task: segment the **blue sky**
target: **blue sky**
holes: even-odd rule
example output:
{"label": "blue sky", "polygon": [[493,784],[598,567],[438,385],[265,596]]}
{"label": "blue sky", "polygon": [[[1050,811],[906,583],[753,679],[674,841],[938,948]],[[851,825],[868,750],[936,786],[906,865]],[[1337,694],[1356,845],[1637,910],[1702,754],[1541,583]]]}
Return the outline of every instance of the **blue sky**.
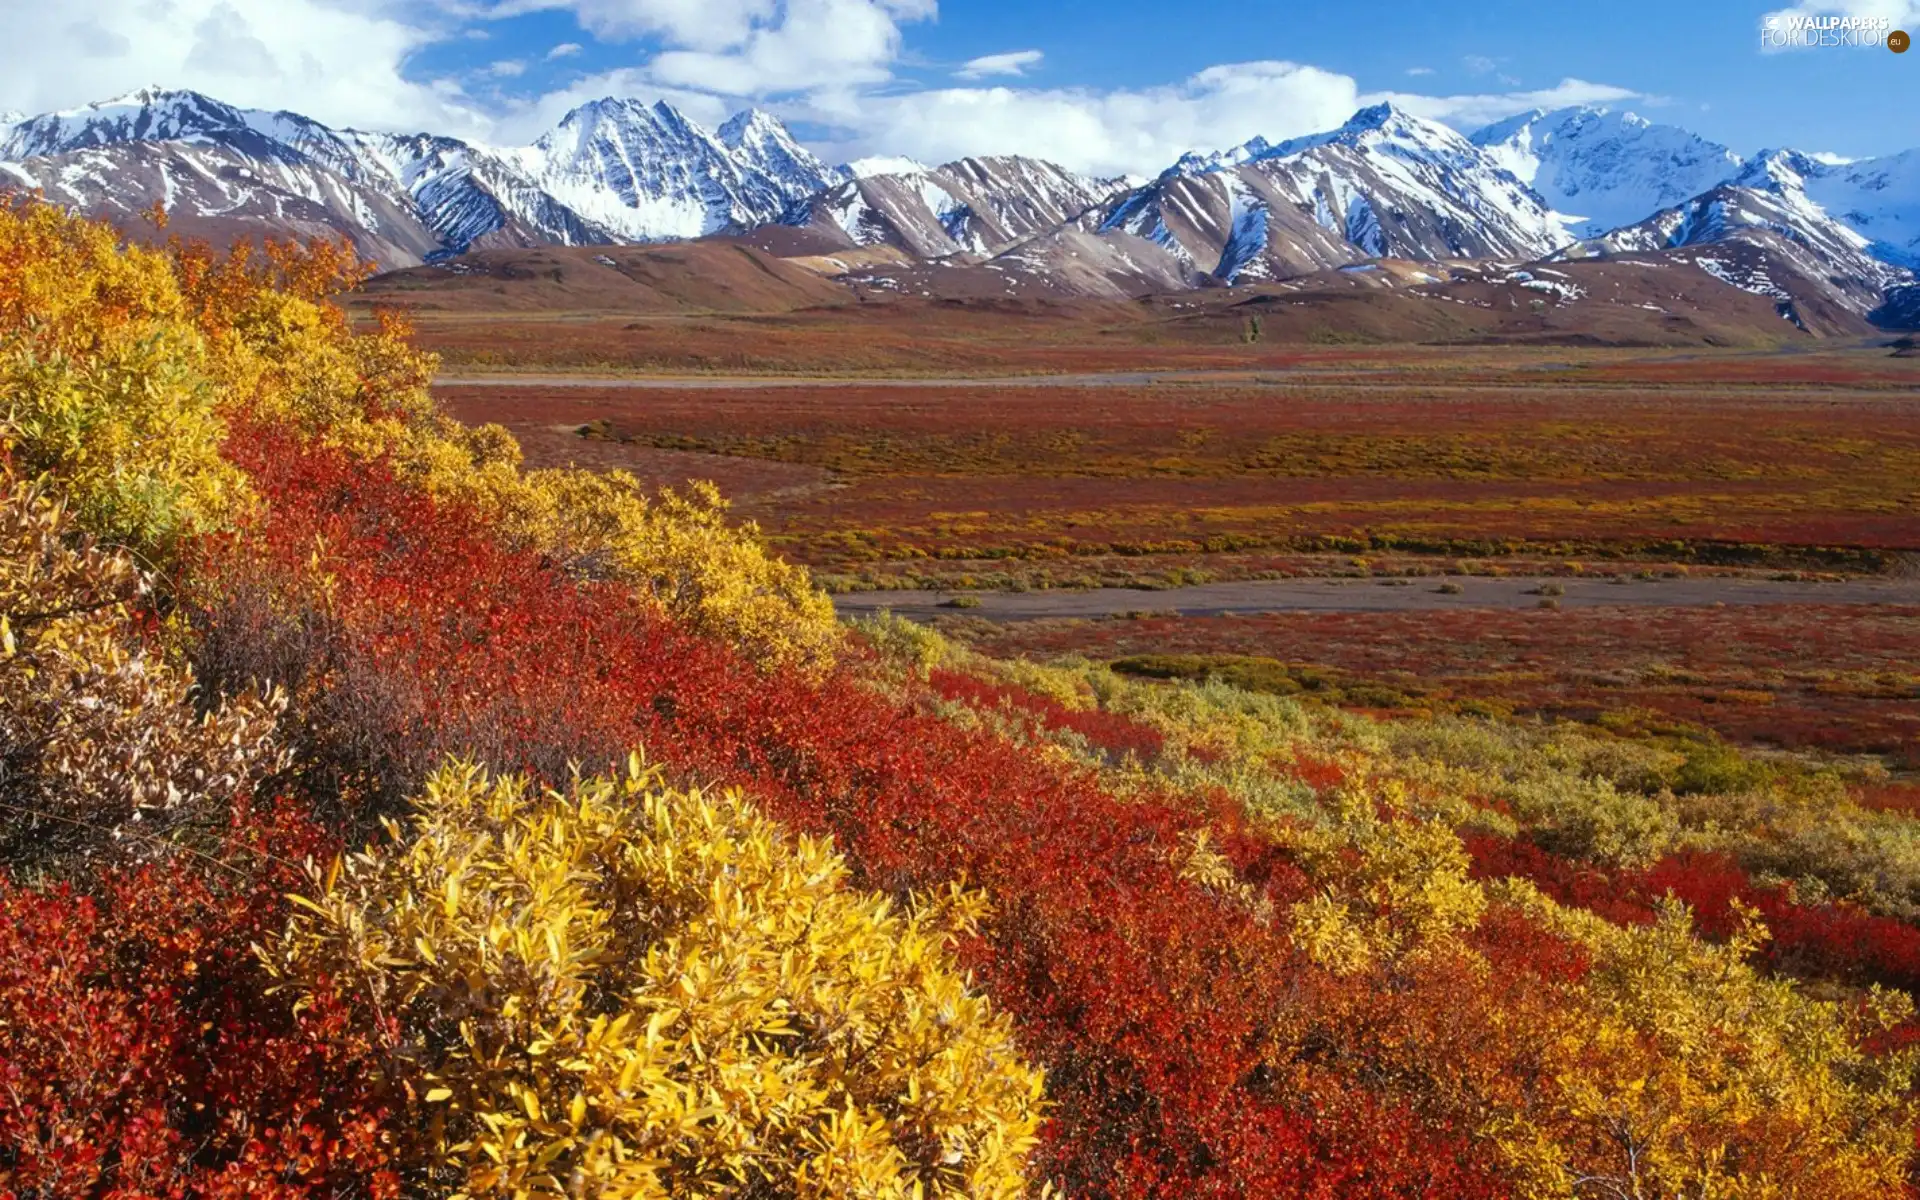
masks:
{"label": "blue sky", "polygon": [[1762,20],[1815,16],[1871,18],[1920,33],[1920,0],[1761,0],[1424,0],[1239,0],[1153,0],[442,0],[0,0],[0,108],[32,112],[77,105],[149,83],[195,87],[236,103],[294,109],[336,124],[442,130],[507,143],[531,140],[576,102],[609,94],[667,99],[709,123],[750,101],[779,113],[831,157],[888,152],[933,160],[988,151],[1039,153],[1086,171],[1156,171],[1186,149],[1223,147],[1259,134],[1275,139],[1330,127],[1360,105],[1383,97],[1465,128],[1529,107],[1597,101],[1691,128],[1746,152],[1776,144],[1859,157],[1920,146],[1920,51],[1828,47],[1762,52]]}

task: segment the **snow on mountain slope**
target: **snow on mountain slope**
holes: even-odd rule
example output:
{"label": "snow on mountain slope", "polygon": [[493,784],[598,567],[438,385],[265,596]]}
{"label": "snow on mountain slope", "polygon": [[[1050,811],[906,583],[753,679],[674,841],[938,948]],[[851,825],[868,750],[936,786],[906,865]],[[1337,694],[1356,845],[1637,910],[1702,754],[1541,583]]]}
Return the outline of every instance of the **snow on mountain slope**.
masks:
{"label": "snow on mountain slope", "polygon": [[1842,163],[1828,162],[1790,151],[1773,151],[1756,158],[1756,166],[1771,186],[1796,188],[1828,216],[1867,239],[1867,252],[1888,264],[1920,271],[1920,149],[1893,155]]}
{"label": "snow on mountain slope", "polygon": [[1338,130],[1271,145],[1262,138],[1214,155],[1188,155],[1160,178],[1119,198],[1098,218],[1097,230],[1145,239],[1192,265],[1194,272],[1228,283],[1301,274],[1373,257],[1448,259],[1476,257],[1537,258],[1570,240],[1557,216],[1526,186],[1456,131],[1384,104],[1363,109]]}
{"label": "snow on mountain slope", "polygon": [[[1641,221],[1568,248],[1561,256],[1570,259],[1649,251],[1694,250],[1690,262],[1745,291],[1788,299],[1766,269],[1768,261],[1780,260],[1854,314],[1864,314],[1880,306],[1888,289],[1911,280],[1911,273],[1876,257],[1870,239],[1835,218],[1808,196],[1800,169],[1817,163],[1795,154],[1766,154],[1749,163],[1734,181],[1714,188]],[[1742,254],[1748,265],[1737,272],[1726,265],[1724,253],[1756,247],[1760,255]]]}
{"label": "snow on mountain slope", "polygon": [[[167,201],[168,191],[150,148],[167,145],[177,166],[205,156],[199,176],[222,177],[247,169],[296,197],[316,198],[326,190],[320,174],[363,201],[358,205],[321,204],[326,233],[346,236],[387,267],[458,253],[472,246],[638,242],[689,237],[772,222],[794,203],[837,179],[771,116],[750,110],[733,119],[718,137],[667,105],[608,99],[581,106],[532,147],[499,150],[447,137],[337,131],[293,113],[239,109],[196,93],[154,88],[85,107],[24,120],[4,129],[0,158],[15,164],[6,173],[25,187],[56,178],[72,204],[116,209],[134,199]],[[288,209],[257,188],[226,209],[228,221],[251,222],[252,232],[275,232]],[[378,228],[358,224],[361,210],[377,214]],[[314,232],[305,218],[282,231]],[[380,195],[391,212],[365,198]]]}
{"label": "snow on mountain slope", "polygon": [[1528,185],[1569,221],[1580,236],[1593,236],[1641,220],[1728,180],[1742,168],[1743,160],[1731,150],[1678,127],[1652,123],[1634,114],[1592,107],[1573,107],[1554,111],[1534,110],[1482,128],[1469,139],[1494,161]]}
{"label": "snow on mountain slope", "polygon": [[87,212],[127,221],[162,203],[168,211],[170,230],[220,243],[247,236],[349,237],[361,255],[382,265],[419,261],[438,250],[441,243],[418,219],[411,206],[384,189],[362,185],[292,156],[256,157],[222,145],[167,141],[91,146],[0,166],[0,181],[9,176],[22,187],[41,190],[50,200]]}
{"label": "snow on mountain slope", "polygon": [[898,156],[871,156],[858,159],[843,165],[841,169],[846,179],[860,179],[885,175],[906,175],[926,173],[934,169],[916,160]]}
{"label": "snow on mountain slope", "polygon": [[1349,242],[1339,229],[1321,224],[1290,189],[1277,186],[1268,174],[1243,167],[1195,174],[1168,173],[1159,180],[1129,194],[1087,223],[1102,236],[1125,235],[1155,246],[1184,267],[1190,286],[1209,278],[1223,282],[1291,276],[1358,260],[1369,253]]}
{"label": "snow on mountain slope", "polygon": [[[744,228],[776,220],[793,201],[813,190],[805,179],[780,179],[748,161],[735,158],[728,144],[662,101],[650,106],[634,100],[608,99],[589,103],[570,112],[554,130],[517,155],[520,165],[553,197],[590,220],[632,241],[696,237],[730,228]],[[772,139],[758,136],[753,149],[766,152]]]}
{"label": "snow on mountain slope", "polygon": [[568,245],[618,242],[623,240],[616,230],[584,216],[549,193],[511,152],[496,152],[454,139],[429,135],[391,135],[350,132],[340,135],[352,149],[351,164],[340,167],[347,174],[360,169],[409,200],[417,219],[437,238],[438,248],[427,257],[436,258],[478,247],[523,246],[553,243]]}
{"label": "snow on mountain slope", "polygon": [[993,255],[1020,241],[1057,228],[1099,205],[1108,196],[1102,185],[1049,162],[1017,156],[966,158],[937,168],[859,175],[791,209],[784,221],[844,238],[846,246],[894,245],[922,258],[941,258],[956,254]]}
{"label": "snow on mountain slope", "polygon": [[848,178],[842,170],[828,166],[798,143],[783,123],[761,110],[747,109],[730,118],[718,131],[719,138],[736,161],[757,169],[774,181],[791,201],[804,198]]}

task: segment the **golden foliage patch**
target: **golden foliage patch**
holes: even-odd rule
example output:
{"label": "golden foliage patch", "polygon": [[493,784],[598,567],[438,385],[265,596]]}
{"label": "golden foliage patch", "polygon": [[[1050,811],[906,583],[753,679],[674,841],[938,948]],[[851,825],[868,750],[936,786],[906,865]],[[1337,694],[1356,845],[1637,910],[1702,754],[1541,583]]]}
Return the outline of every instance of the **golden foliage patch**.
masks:
{"label": "golden foliage patch", "polygon": [[625,777],[576,781],[565,793],[454,764],[435,776],[394,846],[350,858],[303,900],[280,953],[282,970],[309,986],[341,986],[372,1020],[392,1022],[392,1067],[433,1132],[428,1157],[472,1196],[1018,1196],[1040,1114],[1041,1076],[1021,1060],[1007,1021],[969,991],[948,947],[982,913],[980,897],[958,890],[906,912],[848,886],[846,867],[824,840],[790,840],[739,796],[670,788],[635,756]]}

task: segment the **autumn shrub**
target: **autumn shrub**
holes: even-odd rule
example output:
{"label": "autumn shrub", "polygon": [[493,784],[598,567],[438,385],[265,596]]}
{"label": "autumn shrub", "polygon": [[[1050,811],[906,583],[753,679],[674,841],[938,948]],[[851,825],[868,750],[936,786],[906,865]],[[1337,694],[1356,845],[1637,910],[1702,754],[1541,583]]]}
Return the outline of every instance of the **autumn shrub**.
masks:
{"label": "autumn shrub", "polygon": [[329,850],[325,839],[287,810],[236,808],[220,843],[148,863],[109,866],[85,881],[34,889],[0,877],[0,1193],[26,1200],[78,1200],[95,1197],[396,1197],[401,1189],[392,1165],[401,1136],[388,1121],[388,1102],[371,1091],[364,1044],[324,987],[299,1011],[262,968],[254,948],[275,938],[287,919],[284,894],[303,882],[299,859]]}
{"label": "autumn shrub", "polygon": [[345,828],[371,832],[371,818],[397,813],[447,757],[465,756],[499,771],[564,782],[575,763],[594,773],[621,762],[649,699],[622,676],[624,656],[672,652],[659,644],[673,627],[616,583],[579,580],[549,556],[502,546],[462,505],[435,501],[400,479],[383,463],[365,463],[283,433],[253,429],[229,447],[267,501],[264,517],[241,534],[207,543],[191,563],[181,603],[197,634],[192,657],[200,676],[224,692],[275,679],[289,692],[296,716],[284,729],[302,791]]}
{"label": "autumn shrub", "polygon": [[294,921],[283,949],[295,978],[344,985],[370,1032],[397,1021],[384,1068],[419,1101],[412,1118],[432,1131],[432,1151],[452,1187],[470,1196],[1019,1196],[1040,1113],[1041,1076],[1022,1062],[1006,1020],[968,990],[948,943],[981,916],[980,897],[956,890],[907,912],[848,886],[848,870],[825,841],[790,839],[736,794],[674,789],[635,758],[621,778],[576,781],[563,792],[456,764],[430,780],[412,823],[388,848],[352,857]]}
{"label": "autumn shrub", "polygon": [[1766,770],[1723,743],[1715,741],[1691,748],[1674,776],[1673,789],[1681,794],[1704,793],[1726,793],[1764,785],[1768,778]]}
{"label": "autumn shrub", "polygon": [[239,425],[265,423],[334,445],[364,459],[383,458],[428,495],[475,509],[506,541],[559,555],[581,573],[618,579],[695,629],[735,642],[765,663],[815,669],[830,659],[840,638],[830,604],[804,571],[766,552],[755,529],[728,524],[725,503],[707,484],[651,497],[627,474],[522,470],[520,448],[500,426],[464,427],[439,413],[428,390],[437,360],[411,346],[404,325],[387,317],[358,333],[331,299],[364,276],[364,267],[337,244],[241,243],[226,254],[176,242],[168,252],[123,245],[113,227],[32,202],[0,206],[0,430],[8,432],[29,475],[47,471],[86,529],[165,557],[182,536],[230,527],[252,508],[245,476],[221,455],[222,444]]}
{"label": "autumn shrub", "polygon": [[1563,1035],[1544,1048],[1541,1065],[1555,1101],[1500,1127],[1500,1145],[1546,1194],[1580,1194],[1581,1188],[1612,1195],[1885,1196],[1902,1192],[1915,1115],[1912,1098],[1920,1052],[1868,1053],[1865,1043],[1911,1017],[1914,1003],[1906,995],[1876,991],[1860,1004],[1809,1001],[1790,980],[1766,977],[1749,963],[1768,933],[1749,909],[1724,945],[1696,938],[1685,906],[1665,900],[1650,926],[1619,926],[1580,911],[1543,906],[1520,887],[1502,889],[1502,896],[1582,945],[1591,955],[1591,969],[1565,999]]}
{"label": "autumn shrub", "polygon": [[[583,760],[604,762],[607,746],[643,744],[670,770],[747,789],[768,813],[799,832],[833,835],[860,885],[902,899],[967,879],[991,899],[994,912],[958,950],[988,996],[1014,1020],[1025,1054],[1047,1070],[1050,1108],[1031,1171],[1072,1190],[1148,1194],[1309,1196],[1322,1178],[1344,1179],[1355,1196],[1500,1195],[1492,1170],[1476,1164],[1462,1126],[1368,1094],[1331,1067],[1301,1066],[1314,1096],[1275,1089],[1281,1054],[1264,1035],[1285,943],[1240,896],[1183,877],[1200,817],[1151,793],[1122,800],[1102,791],[1089,773],[995,736],[962,731],[842,668],[827,676],[756,672],[733,649],[687,633],[613,584],[583,580],[535,552],[502,548],[458,505],[432,503],[381,467],[295,438],[259,436],[244,455],[268,516],[206,568],[268,588],[270,604],[308,606],[331,622],[322,666],[294,692],[289,742],[302,746],[309,699],[352,684],[408,698],[401,720],[342,691],[324,710],[343,727],[324,741],[352,755],[380,745],[401,747],[384,762],[410,761],[420,747],[484,738],[495,766],[565,782],[564,745],[596,747]],[[1248,853],[1229,813],[1218,813],[1214,841],[1238,867]],[[205,609],[216,642],[226,608]],[[297,630],[285,646],[316,645]]]}
{"label": "autumn shrub", "polygon": [[231,802],[284,765],[275,734],[280,697],[250,688],[221,700],[199,695],[192,674],[169,656],[145,627],[153,580],[122,552],[110,552],[76,531],[66,509],[0,463],[0,864],[37,874],[69,869],[104,852],[151,857],[169,840],[219,835]]}
{"label": "autumn shrub", "polygon": [[0,424],[25,475],[54,472],[81,525],[104,538],[150,549],[164,547],[183,535],[223,525],[246,498],[245,480],[220,458],[222,394],[205,337],[178,287],[171,258],[157,251],[123,245],[110,225],[74,218],[49,205],[0,204]]}
{"label": "autumn shrub", "polygon": [[1018,721],[1053,733],[1075,733],[1098,752],[1114,760],[1150,761],[1160,753],[1165,741],[1157,731],[1094,706],[1070,707],[1055,697],[1037,694],[1029,689],[986,681],[967,673],[933,669],[928,680],[934,691],[948,700],[960,701],[976,709],[1004,712]]}
{"label": "autumn shrub", "polygon": [[[1781,886],[1756,886],[1726,857],[1681,851],[1635,869],[1606,856],[1561,857],[1531,842],[1470,832],[1463,843],[1447,824],[1486,819],[1427,790],[1472,786],[1486,778],[1355,753],[1396,744],[1396,730],[1301,709],[1290,700],[1220,694],[1218,685],[1146,685],[1108,678],[1093,688],[1105,704],[1155,720],[1176,750],[1155,769],[1225,786],[1237,800],[1277,821],[1267,836],[1286,853],[1284,888],[1269,893],[1299,952],[1325,971],[1292,974],[1286,1018],[1295,1045],[1357,1062],[1373,1096],[1480,1115],[1474,1134],[1504,1165],[1518,1194],[1880,1195],[1899,1191],[1911,1123],[1915,1059],[1865,1049],[1905,1027],[1912,1006],[1900,994],[1869,992],[1867,1004],[1823,1002],[1800,991],[1793,978],[1910,988],[1920,935],[1902,923],[1840,906],[1796,903]],[[1562,816],[1534,831],[1549,841],[1580,827],[1591,801],[1623,794],[1601,779],[1555,800]],[[997,685],[942,689],[1000,707],[1015,704],[997,664],[951,649],[948,671],[979,671]],[[1242,841],[1227,874],[1207,873],[1211,888],[1228,894],[1271,869],[1272,857]],[[1538,760],[1513,753],[1514,783],[1538,790],[1576,781]],[[1312,778],[1306,793],[1274,806],[1253,762],[1272,755],[1265,779]],[[1607,761],[1576,741],[1546,744],[1552,762]],[[1336,745],[1346,767],[1330,776],[1294,768]],[[1186,749],[1224,737],[1239,753],[1195,764]],[[1498,880],[1511,874],[1549,882],[1558,906]],[[1547,811],[1512,791],[1517,810]],[[1656,845],[1679,835],[1672,815]]]}

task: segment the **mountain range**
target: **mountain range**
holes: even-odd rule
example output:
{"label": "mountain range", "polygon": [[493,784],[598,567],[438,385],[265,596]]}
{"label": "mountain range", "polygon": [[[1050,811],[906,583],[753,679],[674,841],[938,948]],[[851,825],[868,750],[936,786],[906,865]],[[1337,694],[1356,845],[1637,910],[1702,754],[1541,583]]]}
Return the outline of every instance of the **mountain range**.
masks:
{"label": "mountain range", "polygon": [[216,240],[266,233],[343,236],[383,268],[402,268],[496,248],[646,244],[728,234],[873,291],[928,292],[928,280],[962,281],[975,294],[1127,297],[1294,279],[1377,261],[1528,264],[1641,258],[1689,265],[1731,287],[1777,302],[1780,316],[1803,326],[1809,305],[1901,325],[1909,321],[1920,252],[1920,150],[1854,162],[1778,149],[1747,156],[1681,128],[1595,107],[1522,113],[1467,135],[1385,103],[1362,109],[1338,129],[1276,143],[1259,138],[1225,150],[1188,153],[1155,178],[1096,179],[1026,156],[983,156],[935,166],[889,157],[830,167],[769,113],[747,109],[711,131],[667,104],[610,98],[579,106],[530,146],[503,148],[427,133],[405,135],[333,129],[295,113],[236,108],[197,93],[150,88],[117,99],[41,116],[0,115],[0,181],[84,211],[124,220],[161,203],[175,229]]}

